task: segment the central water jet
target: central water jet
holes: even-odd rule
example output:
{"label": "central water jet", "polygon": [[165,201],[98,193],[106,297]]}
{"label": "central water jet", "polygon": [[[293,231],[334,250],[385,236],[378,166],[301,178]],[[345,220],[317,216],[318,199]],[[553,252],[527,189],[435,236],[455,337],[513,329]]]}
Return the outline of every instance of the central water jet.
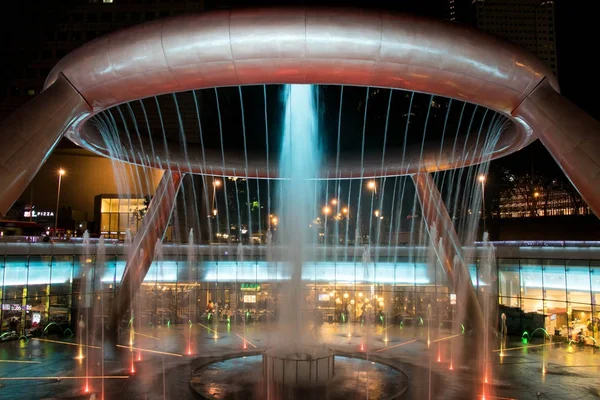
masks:
{"label": "central water jet", "polygon": [[295,346],[307,344],[307,332],[303,324],[302,312],[304,301],[302,293],[302,270],[305,259],[309,259],[309,227],[315,211],[315,180],[319,172],[321,156],[318,140],[318,124],[316,108],[316,96],[315,87],[311,85],[289,85],[284,88],[283,98],[285,106],[284,113],[283,136],[280,165],[280,176],[288,178],[280,183],[280,210],[281,220],[279,231],[282,243],[287,247],[290,282],[288,291],[284,298],[283,311],[280,321],[280,330],[287,334],[281,335],[283,342],[276,345]]}
{"label": "central water jet", "polygon": [[302,273],[304,261],[310,259],[311,252],[309,229],[316,208],[315,199],[315,180],[318,176],[321,162],[321,153],[318,136],[317,94],[313,85],[290,85],[285,87],[283,96],[285,108],[280,169],[280,176],[287,178],[280,183],[280,213],[281,217],[280,232],[282,243],[287,249],[290,281],[289,288],[283,300],[283,310],[279,324],[280,335],[274,346],[266,351],[263,356],[263,370],[265,381],[268,385],[285,386],[306,386],[317,387],[327,382],[334,374],[334,352],[321,346],[308,345],[313,341],[305,322],[311,318],[303,318],[304,303]]}

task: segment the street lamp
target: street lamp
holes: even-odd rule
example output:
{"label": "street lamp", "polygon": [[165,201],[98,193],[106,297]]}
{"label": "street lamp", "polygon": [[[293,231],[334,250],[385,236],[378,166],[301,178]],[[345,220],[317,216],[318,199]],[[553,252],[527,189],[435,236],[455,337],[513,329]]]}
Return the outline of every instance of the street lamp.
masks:
{"label": "street lamp", "polygon": [[346,214],[347,215],[349,210],[348,209],[347,207],[343,207],[341,210],[342,215],[343,214]]}
{"label": "street lamp", "polygon": [[375,210],[374,213],[375,217],[379,217],[380,216],[380,212],[379,210]]}
{"label": "street lamp", "polygon": [[331,213],[331,208],[327,205],[322,208],[322,210],[323,214],[327,216],[328,215]]}
{"label": "street lamp", "polygon": [[271,220],[272,225],[277,226],[278,222],[278,217],[274,216],[273,217],[272,215]]}
{"label": "street lamp", "polygon": [[211,208],[216,209],[216,189],[222,186],[222,181],[219,179],[214,179],[213,182],[213,194],[211,204]]}
{"label": "street lamp", "polygon": [[376,193],[377,188],[376,183],[374,180],[372,180],[367,183],[367,185],[368,189],[372,190]]}
{"label": "street lamp", "polygon": [[485,188],[486,176],[482,174],[483,175],[479,175],[478,179],[481,183],[482,189],[482,201],[483,221],[483,229],[485,235],[486,229],[486,222],[485,201]]}
{"label": "street lamp", "polygon": [[58,184],[57,195],[56,206],[55,215],[54,232],[55,238],[57,235],[57,224],[58,220],[59,204],[61,188],[62,177],[66,174],[66,171],[62,168],[60,168],[58,172]]}
{"label": "street lamp", "polygon": [[338,204],[338,200],[334,198],[330,200],[330,204],[334,206],[336,206]]}

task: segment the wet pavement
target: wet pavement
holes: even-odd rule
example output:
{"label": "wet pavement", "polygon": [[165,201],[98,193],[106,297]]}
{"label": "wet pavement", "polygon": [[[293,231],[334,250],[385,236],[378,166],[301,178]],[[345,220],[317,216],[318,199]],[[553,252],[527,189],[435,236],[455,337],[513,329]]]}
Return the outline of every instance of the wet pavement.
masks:
{"label": "wet pavement", "polygon": [[[73,340],[54,336],[38,340],[0,343],[0,400],[55,399],[101,399],[104,392],[104,399],[197,399],[190,389],[191,374],[202,366],[238,355],[252,355],[264,350],[278,338],[275,327],[261,324],[242,326],[220,324],[217,339],[213,332],[199,325],[164,328],[149,328],[136,335],[133,352],[127,334],[121,339],[122,346],[103,358],[100,344],[91,340],[81,346],[84,359],[76,359],[81,349]],[[544,345],[540,338],[526,346],[519,342],[509,343],[503,357],[496,351],[490,354],[486,369],[482,360],[473,360],[468,347],[463,346],[471,339],[461,335],[455,336],[443,331],[430,332],[430,349],[427,348],[427,333],[425,329],[403,329],[392,327],[383,332],[382,327],[363,327],[356,325],[324,324],[319,331],[313,331],[313,343],[321,342],[341,355],[364,357],[369,356],[369,360],[390,365],[403,373],[408,381],[408,387],[399,399],[475,399],[485,392],[487,399],[600,399],[600,351],[561,344]],[[489,343],[490,349],[498,350],[498,343]],[[488,384],[484,383],[484,370],[488,370]],[[248,341],[244,350],[243,336]]]}

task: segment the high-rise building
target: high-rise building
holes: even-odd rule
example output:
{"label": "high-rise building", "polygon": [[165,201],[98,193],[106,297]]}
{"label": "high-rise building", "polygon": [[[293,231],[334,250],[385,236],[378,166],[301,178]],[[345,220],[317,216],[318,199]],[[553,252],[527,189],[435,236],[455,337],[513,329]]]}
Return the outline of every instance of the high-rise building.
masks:
{"label": "high-rise building", "polygon": [[448,0],[448,14],[449,20],[454,21],[456,21],[456,7],[455,0]]}
{"label": "high-rise building", "polygon": [[[478,28],[508,40],[529,50],[538,56],[556,75],[557,73],[555,19],[555,6],[553,0],[476,0],[477,24]],[[454,0],[449,0],[451,4]]]}

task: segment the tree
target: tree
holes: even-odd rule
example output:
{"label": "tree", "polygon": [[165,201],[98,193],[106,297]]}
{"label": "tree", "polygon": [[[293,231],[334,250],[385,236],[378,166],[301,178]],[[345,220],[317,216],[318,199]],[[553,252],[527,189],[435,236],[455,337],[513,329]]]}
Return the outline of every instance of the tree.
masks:
{"label": "tree", "polygon": [[147,212],[152,198],[149,194],[144,197],[144,202],[143,207],[138,207],[131,210],[129,211],[132,213],[131,218],[131,224],[134,224],[139,225],[139,224],[143,219]]}

